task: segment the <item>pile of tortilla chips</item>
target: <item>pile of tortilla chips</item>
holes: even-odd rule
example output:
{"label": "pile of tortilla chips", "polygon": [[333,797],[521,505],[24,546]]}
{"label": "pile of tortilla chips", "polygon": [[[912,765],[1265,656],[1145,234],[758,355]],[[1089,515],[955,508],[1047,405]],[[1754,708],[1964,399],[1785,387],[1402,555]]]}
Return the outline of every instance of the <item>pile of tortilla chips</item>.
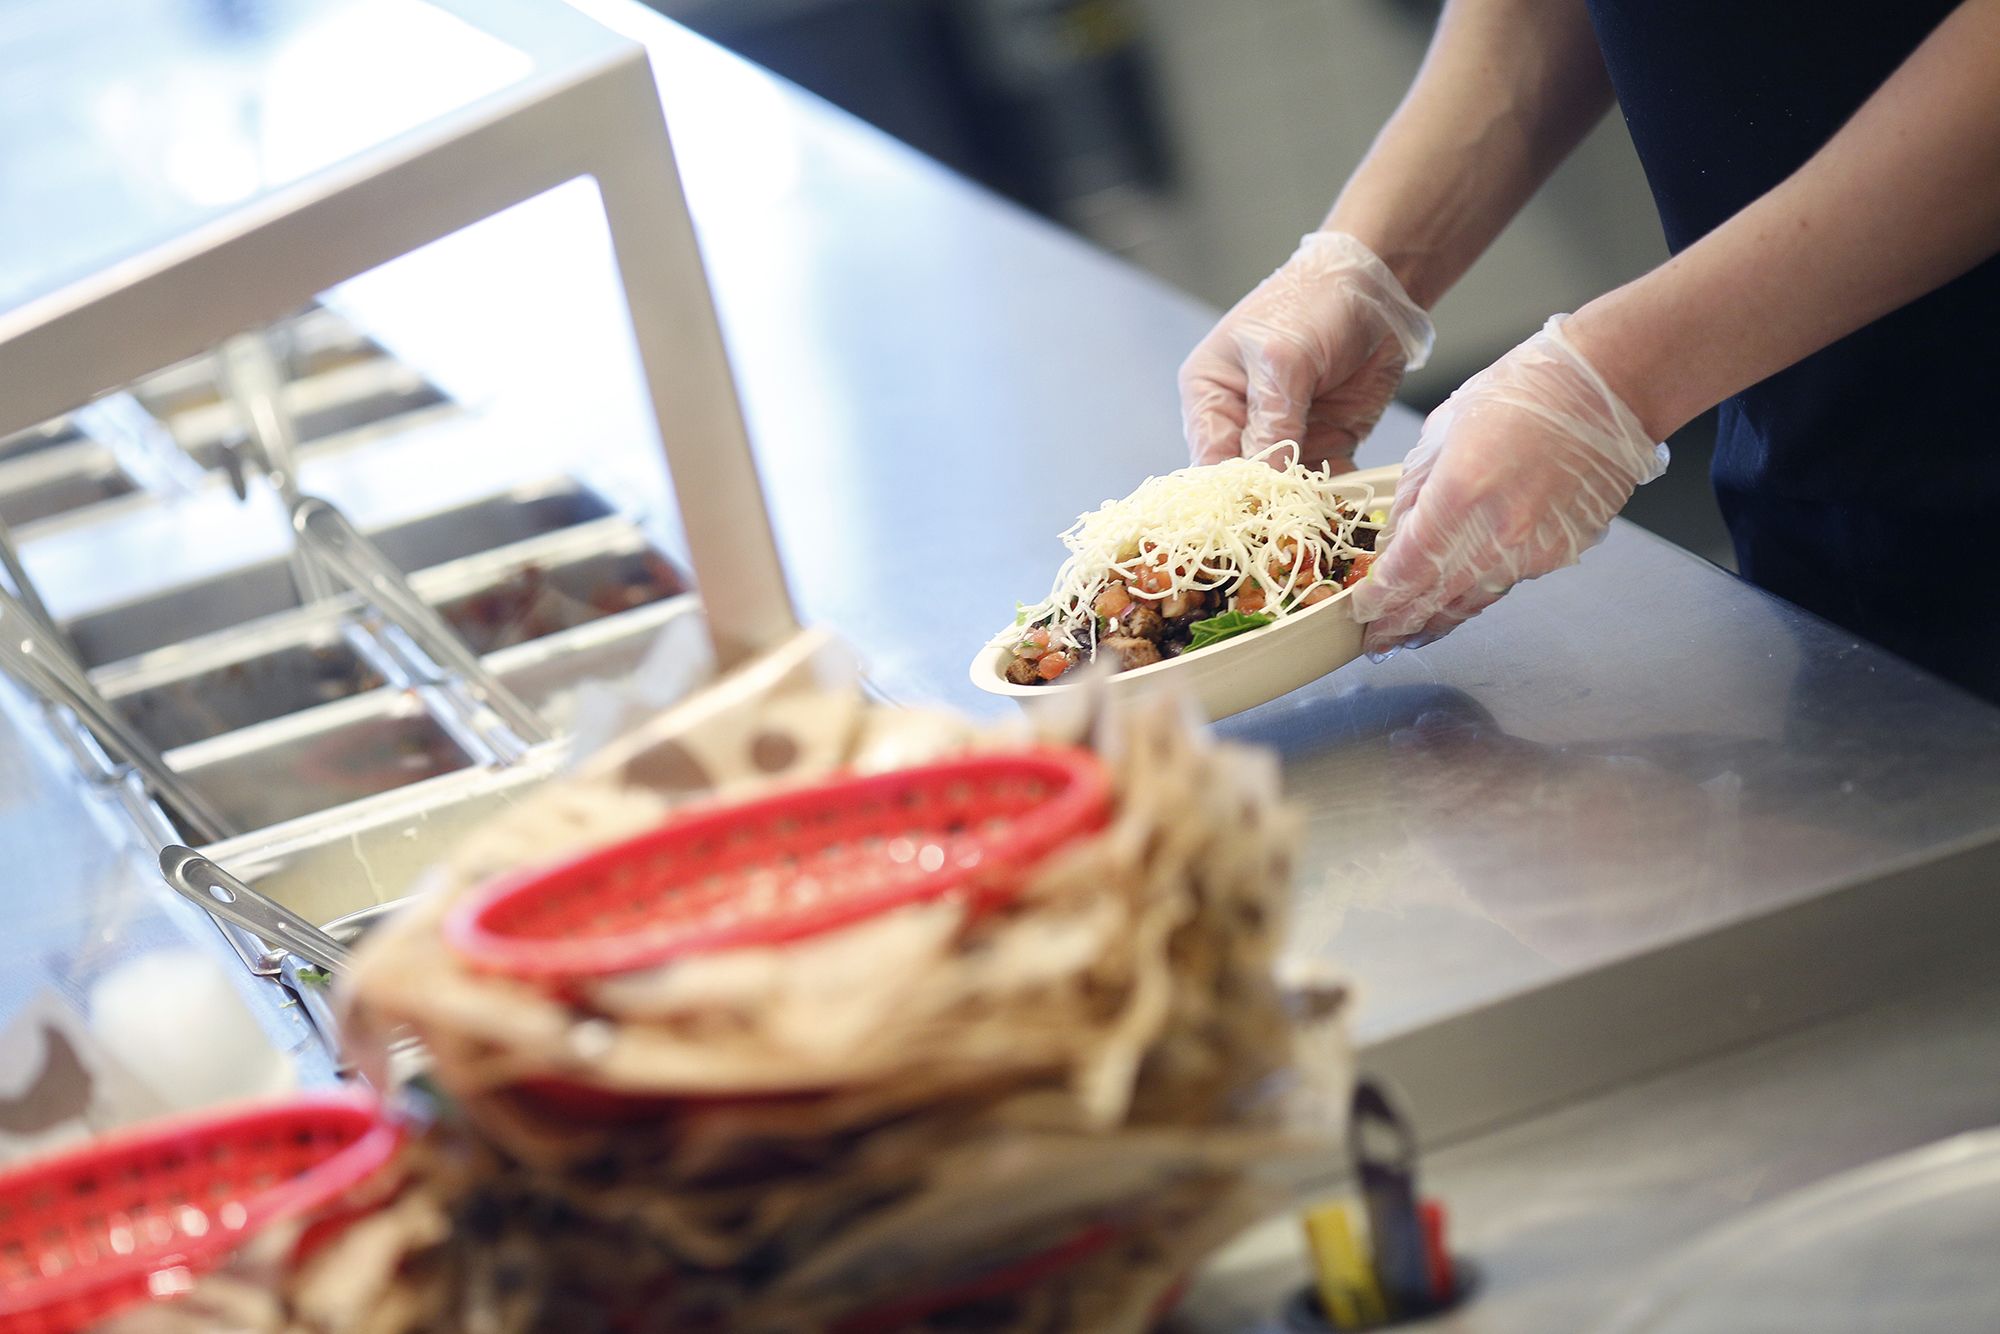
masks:
{"label": "pile of tortilla chips", "polygon": [[1152,705],[1076,718],[1048,741],[1085,741],[1101,754],[1117,795],[1112,823],[1039,863],[1009,906],[974,917],[952,901],[914,906],[790,945],[697,956],[556,993],[464,966],[439,934],[450,904],[496,875],[630,835],[692,795],[735,794],[1029,739],[882,707],[796,672],[689,705],[532,798],[456,851],[418,903],[366,942],[345,995],[351,1042],[367,1054],[412,1031],[429,1050],[436,1116],[412,1141],[379,1207],[283,1274],[275,1329],[339,1332],[678,1330],[1142,1330],[1200,1259],[1272,1202],[1272,1183],[1327,1153],[1347,1091],[1338,988],[1285,994],[1273,978],[1295,832],[1266,757],[1213,744],[1175,710]]}

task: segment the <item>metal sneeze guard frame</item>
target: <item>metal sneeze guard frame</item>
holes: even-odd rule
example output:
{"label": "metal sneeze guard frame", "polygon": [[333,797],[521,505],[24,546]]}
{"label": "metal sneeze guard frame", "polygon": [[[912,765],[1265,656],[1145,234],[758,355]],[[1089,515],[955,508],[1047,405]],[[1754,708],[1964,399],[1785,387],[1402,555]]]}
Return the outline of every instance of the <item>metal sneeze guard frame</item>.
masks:
{"label": "metal sneeze guard frame", "polygon": [[786,641],[798,628],[646,51],[565,8],[513,0],[428,2],[537,57],[537,69],[524,79],[45,297],[0,315],[0,438],[29,427],[306,304],[318,293],[573,179],[588,177],[597,186],[718,667],[736,666]]}

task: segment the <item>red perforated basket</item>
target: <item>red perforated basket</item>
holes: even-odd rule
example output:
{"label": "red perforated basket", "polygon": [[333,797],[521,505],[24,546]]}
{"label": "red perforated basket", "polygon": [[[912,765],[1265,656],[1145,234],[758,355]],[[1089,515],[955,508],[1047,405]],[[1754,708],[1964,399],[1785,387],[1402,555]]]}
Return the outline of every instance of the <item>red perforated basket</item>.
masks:
{"label": "red perforated basket", "polygon": [[1109,781],[1095,757],[1080,748],[1046,748],[978,755],[867,777],[848,777],[747,802],[687,812],[641,835],[554,867],[508,879],[462,902],[446,919],[445,935],[452,948],[475,967],[552,981],[629,971],[697,953],[791,941],[860,921],[883,911],[964,891],[978,907],[990,907],[1018,890],[1022,871],[1067,841],[1101,826],[1110,811]]}
{"label": "red perforated basket", "polygon": [[152,1297],[171,1296],[265,1227],[327,1204],[383,1166],[395,1151],[400,1135],[371,1098],[326,1094],[139,1128],[0,1172],[0,1329],[10,1334],[69,1334],[122,1307]]}

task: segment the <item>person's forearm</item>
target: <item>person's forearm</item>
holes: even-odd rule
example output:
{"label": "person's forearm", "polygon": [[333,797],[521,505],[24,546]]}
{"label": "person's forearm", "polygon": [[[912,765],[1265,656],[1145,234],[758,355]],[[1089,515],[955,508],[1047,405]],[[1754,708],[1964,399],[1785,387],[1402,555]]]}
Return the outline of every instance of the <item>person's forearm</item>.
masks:
{"label": "person's forearm", "polygon": [[1965,0],[1825,147],[1792,176],[1665,265],[1582,308],[1566,327],[1571,338],[1627,401],[1655,439],[1663,439],[1700,412],[1958,276],[2000,249],[2000,0]]}
{"label": "person's forearm", "polygon": [[1323,227],[1353,234],[1382,256],[1413,298],[1428,309],[1465,272],[1611,103],[1611,90],[1583,0],[1450,0],[1412,88],[1341,193]]}

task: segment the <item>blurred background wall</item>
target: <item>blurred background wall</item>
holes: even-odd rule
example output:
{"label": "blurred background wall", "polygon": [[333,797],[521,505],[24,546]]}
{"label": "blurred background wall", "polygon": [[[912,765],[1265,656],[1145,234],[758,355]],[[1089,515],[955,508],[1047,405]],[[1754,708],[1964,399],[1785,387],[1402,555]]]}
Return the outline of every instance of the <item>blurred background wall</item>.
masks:
{"label": "blurred background wall", "polygon": [[[1289,254],[1301,233],[1315,225],[1414,75],[1438,12],[1437,0],[647,0],[658,9],[857,114],[979,182],[1067,226],[1221,308],[1230,304]],[[1405,400],[1423,410],[1542,323],[1664,259],[1659,225],[1624,126],[1614,113],[1594,132],[1435,313],[1440,334],[1436,359],[1405,385]],[[1728,544],[1706,482],[1712,432],[1705,419],[1675,438],[1676,465],[1635,500],[1631,516],[1710,559],[1729,564]]]}

